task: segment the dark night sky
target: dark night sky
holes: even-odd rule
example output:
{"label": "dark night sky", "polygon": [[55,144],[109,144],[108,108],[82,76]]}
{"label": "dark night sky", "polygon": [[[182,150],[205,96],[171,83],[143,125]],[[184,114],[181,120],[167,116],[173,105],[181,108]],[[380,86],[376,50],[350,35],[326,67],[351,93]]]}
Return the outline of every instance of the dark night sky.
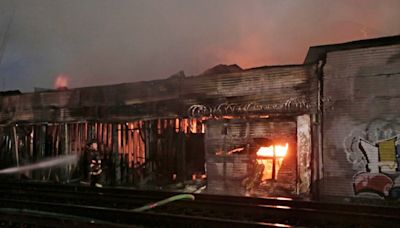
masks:
{"label": "dark night sky", "polygon": [[[244,68],[267,65],[302,63],[307,51],[310,46],[400,34],[400,0],[394,0],[259,0],[204,0],[200,1],[190,0],[141,0],[84,0],[0,0],[0,56],[3,57],[0,64],[1,90],[19,89],[23,91],[32,91],[34,87],[43,87],[52,88],[56,77],[61,74],[66,75],[69,80],[69,87],[77,87],[120,83],[165,78],[183,69],[187,75],[195,75],[219,63],[228,64],[236,63]],[[8,36],[6,27],[9,23]]]}

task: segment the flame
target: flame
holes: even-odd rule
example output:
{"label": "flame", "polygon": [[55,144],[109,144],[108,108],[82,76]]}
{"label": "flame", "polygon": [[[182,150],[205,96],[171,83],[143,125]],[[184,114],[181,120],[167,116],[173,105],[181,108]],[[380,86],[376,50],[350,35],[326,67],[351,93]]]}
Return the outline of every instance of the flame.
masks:
{"label": "flame", "polygon": [[64,74],[59,74],[56,78],[54,82],[54,87],[57,89],[63,88],[67,88],[68,86],[68,76]]}
{"label": "flame", "polygon": [[288,144],[287,142],[285,146],[276,145],[275,148],[275,152],[277,157],[284,157],[286,155],[288,148]]}
{"label": "flame", "polygon": [[272,145],[268,147],[260,147],[256,154],[259,156],[268,157],[273,157],[275,151],[275,156],[278,157],[283,157],[286,155],[288,148],[288,144],[287,142],[285,146],[277,145]]}
{"label": "flame", "polygon": [[[262,178],[263,182],[265,180],[272,179],[276,180],[278,176],[278,173],[282,165],[285,156],[286,156],[288,148],[288,143],[286,143],[285,146],[279,145],[272,145],[268,147],[260,147],[256,154],[261,157],[257,159],[258,164],[260,164],[264,165],[264,168]],[[275,172],[273,172],[274,166],[275,168]],[[273,158],[275,153],[275,159]],[[275,162],[275,167],[274,165]]]}
{"label": "flame", "polygon": [[273,155],[273,147],[275,146],[271,146],[267,147],[259,147],[261,148],[257,151],[257,155],[259,156],[272,157]]}

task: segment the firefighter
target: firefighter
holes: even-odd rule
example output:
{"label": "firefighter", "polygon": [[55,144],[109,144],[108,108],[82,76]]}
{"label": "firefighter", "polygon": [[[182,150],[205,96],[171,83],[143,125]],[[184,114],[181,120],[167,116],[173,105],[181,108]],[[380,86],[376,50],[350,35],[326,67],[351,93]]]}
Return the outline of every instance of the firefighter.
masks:
{"label": "firefighter", "polygon": [[103,186],[99,183],[102,172],[102,166],[101,161],[98,150],[97,149],[97,144],[96,142],[92,142],[90,146],[90,186],[95,187],[101,187]]}

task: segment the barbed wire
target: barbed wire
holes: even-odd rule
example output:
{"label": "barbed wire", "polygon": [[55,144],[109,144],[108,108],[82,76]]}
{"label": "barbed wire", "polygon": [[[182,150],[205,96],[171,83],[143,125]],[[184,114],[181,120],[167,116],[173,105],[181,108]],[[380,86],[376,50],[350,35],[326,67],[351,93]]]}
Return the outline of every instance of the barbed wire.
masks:
{"label": "barbed wire", "polygon": [[311,107],[309,103],[305,97],[297,97],[295,98],[291,98],[281,104],[259,104],[252,102],[244,104],[230,103],[223,103],[213,106],[197,104],[193,105],[188,108],[188,116],[192,118],[207,117],[220,117],[226,115],[240,114],[243,115],[255,113],[264,113],[277,112],[290,111],[307,110]]}

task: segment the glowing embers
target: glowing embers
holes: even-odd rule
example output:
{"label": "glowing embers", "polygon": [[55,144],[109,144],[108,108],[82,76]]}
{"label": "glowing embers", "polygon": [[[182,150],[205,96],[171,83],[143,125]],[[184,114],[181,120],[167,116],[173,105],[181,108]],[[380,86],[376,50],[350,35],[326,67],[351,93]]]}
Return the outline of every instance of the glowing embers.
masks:
{"label": "glowing embers", "polygon": [[285,146],[279,145],[272,145],[268,147],[260,147],[256,154],[257,156],[257,163],[264,166],[264,168],[262,177],[262,181],[267,180],[275,180],[277,179],[277,175],[282,165],[285,156],[286,156],[289,146],[286,142]]}

